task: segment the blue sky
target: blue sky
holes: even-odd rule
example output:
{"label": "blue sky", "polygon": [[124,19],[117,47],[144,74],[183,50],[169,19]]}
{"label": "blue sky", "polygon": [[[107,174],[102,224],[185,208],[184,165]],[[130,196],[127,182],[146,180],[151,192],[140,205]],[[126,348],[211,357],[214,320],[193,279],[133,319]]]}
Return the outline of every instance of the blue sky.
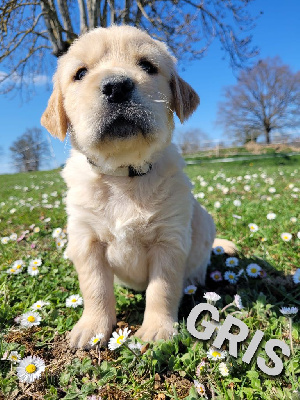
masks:
{"label": "blue sky", "polygon": [[[218,104],[222,99],[222,88],[236,83],[236,77],[229,65],[228,59],[223,60],[223,53],[218,42],[214,42],[204,59],[188,63],[181,75],[197,92],[202,100],[200,106],[189,120],[182,127],[177,119],[176,126],[177,131],[192,128],[199,128],[205,132],[211,140],[224,138],[222,127],[216,126],[215,122],[217,114]],[[294,72],[300,70],[300,26],[299,22],[300,10],[300,0],[257,0],[250,6],[254,14],[264,11],[256,23],[256,28],[252,31],[253,37],[253,44],[260,48],[260,54],[258,58],[280,56],[284,63],[290,65]],[[44,84],[36,87],[36,94],[31,101],[27,102],[21,99],[18,95],[13,97],[1,95],[0,100],[1,119],[0,134],[0,145],[4,151],[0,161],[0,173],[13,172],[10,163],[9,147],[15,139],[23,133],[28,128],[40,125],[40,118],[45,108],[51,92],[50,86]],[[49,164],[50,169],[64,162],[68,155],[70,145],[51,138],[51,141],[56,158]],[[48,135],[43,127],[44,135]]]}

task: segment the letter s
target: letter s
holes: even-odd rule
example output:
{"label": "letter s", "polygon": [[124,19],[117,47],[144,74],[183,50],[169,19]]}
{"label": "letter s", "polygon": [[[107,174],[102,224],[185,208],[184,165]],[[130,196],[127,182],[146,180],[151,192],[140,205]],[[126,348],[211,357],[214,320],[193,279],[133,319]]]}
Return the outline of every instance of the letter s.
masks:
{"label": "letter s", "polygon": [[278,347],[281,348],[283,354],[289,357],[290,355],[290,349],[288,345],[278,339],[271,339],[266,343],[265,350],[267,354],[275,364],[276,365],[272,368],[271,368],[267,366],[265,361],[262,357],[258,357],[257,360],[257,364],[260,369],[265,373],[272,376],[275,376],[280,374],[283,368],[283,364],[281,360],[274,351],[274,347]]}

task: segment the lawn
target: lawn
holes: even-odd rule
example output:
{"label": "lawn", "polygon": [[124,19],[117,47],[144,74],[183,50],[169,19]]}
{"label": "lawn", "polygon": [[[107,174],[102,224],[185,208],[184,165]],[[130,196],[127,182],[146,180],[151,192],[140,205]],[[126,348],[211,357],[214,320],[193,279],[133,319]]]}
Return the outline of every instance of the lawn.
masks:
{"label": "lawn", "polygon": [[[195,399],[202,398],[227,399],[300,399],[300,365],[299,312],[291,319],[281,313],[281,307],[300,307],[299,258],[300,231],[299,227],[300,157],[291,157],[228,163],[219,163],[188,166],[185,170],[194,184],[194,194],[214,217],[219,237],[233,240],[240,251],[231,266],[227,255],[213,251],[207,275],[206,287],[197,287],[196,293],[183,295],[179,316],[178,334],[170,341],[146,344],[137,342],[132,335],[142,322],[145,294],[115,286],[118,328],[132,330],[128,340],[114,351],[97,345],[90,351],[69,349],[66,335],[81,316],[83,306],[67,307],[65,302],[71,295],[80,294],[76,273],[71,263],[65,256],[66,238],[64,234],[67,220],[64,203],[66,187],[58,171],[39,172],[0,176],[0,327],[0,399],[116,399],[120,400],[143,399]],[[231,314],[246,324],[250,332],[248,338],[240,344],[237,358],[229,355],[227,340],[221,350],[227,352],[221,361],[211,349],[214,338],[204,341],[195,339],[186,329],[186,319],[195,304],[207,302],[203,297],[205,292],[216,292],[220,297],[214,304],[220,312],[220,323]],[[264,350],[268,339],[278,339],[285,342],[292,350],[289,358],[277,352],[283,363],[283,371],[277,376],[266,375],[256,364],[257,357],[264,357],[268,366],[274,366]],[[38,356],[45,363],[45,371],[32,383],[21,382],[17,371],[18,363],[10,360],[14,354],[22,359],[31,356]],[[257,329],[265,334],[250,364],[243,362],[242,357]],[[34,313],[37,325],[24,327],[22,314]],[[38,307],[33,312],[32,306],[39,301],[47,303]],[[235,302],[236,293],[240,296],[242,304]],[[256,264],[254,274],[248,264]]]}

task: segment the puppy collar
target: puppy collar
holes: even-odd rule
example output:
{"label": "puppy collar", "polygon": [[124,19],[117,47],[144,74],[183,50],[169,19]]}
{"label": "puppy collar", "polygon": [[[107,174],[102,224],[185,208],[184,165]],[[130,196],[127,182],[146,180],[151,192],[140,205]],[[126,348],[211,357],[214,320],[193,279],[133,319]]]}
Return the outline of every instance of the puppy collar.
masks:
{"label": "puppy collar", "polygon": [[87,157],[88,164],[89,163],[92,167],[92,168],[97,170],[97,172],[107,175],[117,176],[132,177],[141,176],[145,175],[149,172],[150,172],[152,168],[152,164],[150,163],[145,163],[142,167],[138,168],[138,169],[130,165],[129,166],[119,167],[115,170],[108,173],[107,172],[103,172],[100,166],[99,166],[92,160]]}

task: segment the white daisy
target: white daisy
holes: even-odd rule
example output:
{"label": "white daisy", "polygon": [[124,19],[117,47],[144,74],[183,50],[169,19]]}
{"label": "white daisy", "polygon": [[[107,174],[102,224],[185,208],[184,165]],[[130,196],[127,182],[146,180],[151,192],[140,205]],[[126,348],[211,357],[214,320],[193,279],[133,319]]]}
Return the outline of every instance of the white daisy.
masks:
{"label": "white daisy", "polygon": [[197,289],[197,287],[193,285],[191,285],[187,286],[184,290],[184,293],[187,294],[191,295],[195,293]]}
{"label": "white daisy", "polygon": [[281,234],[281,237],[283,241],[287,242],[291,240],[292,236],[290,233],[285,232]]}
{"label": "white daisy", "polygon": [[69,259],[68,254],[67,256],[67,251],[65,250],[63,254],[63,258],[67,260]]}
{"label": "white daisy", "polygon": [[275,193],[276,192],[276,188],[272,187],[270,187],[269,190],[270,193]]}
{"label": "white daisy", "polygon": [[258,227],[256,224],[252,223],[251,222],[248,226],[251,232],[257,232],[259,228]]}
{"label": "white daisy", "polygon": [[13,214],[16,212],[16,209],[14,208],[9,211],[12,215]]}
{"label": "white daisy", "polygon": [[234,272],[230,271],[226,271],[224,274],[224,279],[228,281],[233,284],[237,282],[237,276]]}
{"label": "white daisy", "polygon": [[27,270],[28,274],[32,276],[35,276],[39,274],[39,270],[38,267],[34,266],[29,266]]}
{"label": "white daisy", "polygon": [[66,301],[66,307],[70,307],[75,308],[78,306],[83,304],[83,299],[80,295],[76,294],[77,295],[72,295],[67,298]]}
{"label": "white daisy", "polygon": [[42,260],[40,258],[38,259],[34,259],[30,260],[29,265],[29,266],[33,266],[37,267],[41,265],[42,264]]}
{"label": "white daisy", "polygon": [[213,292],[207,292],[203,295],[203,299],[204,297],[208,302],[212,301],[210,302],[215,302],[219,300],[220,298],[221,300],[221,295],[220,297],[217,293]]}
{"label": "white daisy", "polygon": [[205,386],[198,381],[199,380],[194,380],[194,385],[197,392],[201,397],[207,397],[206,394],[205,390]]}
{"label": "white daisy", "polygon": [[53,230],[52,235],[53,238],[57,238],[60,237],[60,236],[62,232],[62,228],[57,228]]}
{"label": "white daisy", "polygon": [[251,191],[251,187],[249,185],[245,185],[244,188],[245,191],[250,192]]}
{"label": "white daisy", "polygon": [[242,303],[241,296],[237,294],[234,297],[234,301],[236,305],[236,307],[240,309],[240,310],[244,308]]}
{"label": "white daisy", "polygon": [[219,208],[221,207],[221,203],[218,201],[217,201],[214,203],[214,207],[218,209]]}
{"label": "white daisy", "polygon": [[256,277],[260,276],[261,267],[257,264],[256,263],[252,263],[247,266],[246,271],[248,275],[248,276],[252,277]]}
{"label": "white daisy", "polygon": [[98,334],[93,337],[92,338],[89,343],[92,346],[96,346],[94,345],[99,344],[104,337],[104,334],[102,333],[100,333]]}
{"label": "white daisy", "polygon": [[22,270],[23,269],[18,269],[12,266],[13,267],[11,267],[5,271],[8,272],[6,273],[13,275],[19,274]]}
{"label": "white daisy", "polygon": [[267,219],[270,220],[274,220],[276,218],[276,214],[274,213],[268,213],[267,215]]}
{"label": "white daisy", "polygon": [[204,372],[206,365],[205,361],[201,361],[199,365],[197,366],[196,371],[196,376],[199,377],[200,377],[203,372]]}
{"label": "white daisy", "polygon": [[239,265],[239,262],[238,258],[234,257],[230,257],[226,259],[225,263],[227,267],[235,267]]}
{"label": "white daisy", "polygon": [[221,281],[223,280],[222,275],[220,271],[213,271],[210,275],[210,276],[213,280],[217,282],[217,281]]}
{"label": "white daisy", "polygon": [[59,249],[63,248],[65,245],[67,241],[60,238],[57,238],[56,241],[56,248]]}
{"label": "white daisy", "polygon": [[109,339],[108,347],[110,350],[114,350],[121,346],[127,339],[131,330],[128,330],[127,326],[122,332],[122,329],[119,329],[119,333],[115,332],[112,333],[113,337]]}
{"label": "white daisy", "polygon": [[227,363],[221,362],[219,365],[219,370],[222,376],[228,376],[229,374],[229,370],[226,364]]}
{"label": "white daisy", "polygon": [[7,360],[9,360],[14,364],[19,363],[21,358],[21,355],[16,351],[11,351],[8,357],[7,356]]}
{"label": "white daisy", "polygon": [[36,233],[40,232],[40,228],[38,227],[34,227],[33,232]]}
{"label": "white daisy", "polygon": [[8,237],[2,237],[1,240],[2,245],[3,244],[7,244],[9,242],[10,238]]}
{"label": "white daisy", "polygon": [[297,218],[295,217],[291,217],[290,220],[292,223],[296,223],[297,222]]}
{"label": "white daisy", "polygon": [[225,351],[219,350],[221,349],[210,348],[208,352],[207,353],[207,357],[212,360],[221,360],[226,358],[227,352]]}
{"label": "white daisy", "polygon": [[9,240],[17,240],[17,236],[18,237],[16,233],[12,233],[9,238],[11,239]]}
{"label": "white daisy", "polygon": [[298,268],[295,273],[292,277],[293,280],[295,284],[300,284],[300,268]]}
{"label": "white daisy", "polygon": [[215,255],[219,255],[224,254],[224,248],[221,246],[217,246],[212,249],[212,250]]}
{"label": "white daisy", "polygon": [[20,325],[23,327],[28,327],[35,326],[40,324],[41,318],[39,314],[37,312],[33,311],[30,311],[20,316]]}
{"label": "white daisy", "polygon": [[296,307],[282,307],[280,310],[280,312],[284,315],[290,317],[288,316],[293,316],[298,313],[298,308]]}
{"label": "white daisy", "polygon": [[29,356],[20,361],[19,365],[16,370],[17,370],[17,374],[20,381],[21,382],[27,383],[31,383],[33,382],[40,377],[41,373],[45,370],[45,365],[44,361],[40,358],[36,356]]}
{"label": "white daisy", "polygon": [[297,234],[298,239],[300,239],[300,231],[298,231]]}
{"label": "white daisy", "polygon": [[31,306],[31,309],[38,310],[42,308],[43,306],[51,304],[49,302],[45,302],[41,300],[40,300],[36,302]]}
{"label": "white daisy", "polygon": [[233,201],[234,206],[238,207],[241,206],[241,201],[238,199],[237,199]]}
{"label": "white daisy", "polygon": [[134,343],[132,343],[128,344],[128,347],[132,350],[134,351],[137,350],[140,352],[141,352],[142,346],[142,344],[138,342]]}

